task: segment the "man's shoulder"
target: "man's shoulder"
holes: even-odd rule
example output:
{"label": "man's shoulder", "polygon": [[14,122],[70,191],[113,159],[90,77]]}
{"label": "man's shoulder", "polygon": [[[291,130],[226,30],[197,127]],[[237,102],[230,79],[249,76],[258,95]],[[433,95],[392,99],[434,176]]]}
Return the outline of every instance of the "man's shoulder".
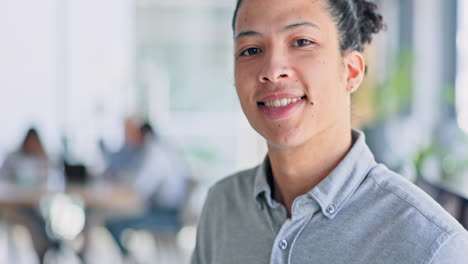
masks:
{"label": "man's shoulder", "polygon": [[241,218],[249,218],[251,210],[255,206],[253,192],[256,171],[256,167],[248,170],[241,171],[226,177],[220,180],[209,189],[204,205],[204,211],[209,210],[211,216],[207,217],[207,213],[203,214],[201,222],[211,223],[204,226],[209,229],[218,229],[215,223],[223,222],[225,224],[227,219],[232,222],[240,219]]}
{"label": "man's shoulder", "polygon": [[215,183],[210,189],[209,192],[210,196],[216,199],[222,197],[237,196],[246,197],[245,195],[253,194],[253,190],[255,178],[258,169],[260,165],[258,166],[231,174]]}
{"label": "man's shoulder", "polygon": [[415,217],[408,224],[423,225],[427,227],[431,227],[435,230],[439,230],[441,234],[444,233],[449,236],[451,236],[459,232],[466,232],[464,228],[444,209],[434,200],[430,196],[417,186],[402,176],[392,171],[383,165],[379,164],[369,173],[368,178],[376,183],[378,192],[391,196],[391,201],[387,201],[393,208],[400,210],[408,210],[412,212]]}
{"label": "man's shoulder", "polygon": [[423,263],[430,263],[435,258],[449,251],[455,254],[466,254],[453,252],[449,249],[453,246],[466,247],[468,240],[468,234],[461,224],[427,194],[417,186],[402,176],[390,170],[382,164],[378,164],[369,173],[356,192],[353,204],[348,210],[362,210],[362,216],[355,220],[361,224],[365,222],[366,230],[375,230],[375,236],[387,242],[382,250],[391,249],[400,252],[400,256],[411,258],[424,258]]}

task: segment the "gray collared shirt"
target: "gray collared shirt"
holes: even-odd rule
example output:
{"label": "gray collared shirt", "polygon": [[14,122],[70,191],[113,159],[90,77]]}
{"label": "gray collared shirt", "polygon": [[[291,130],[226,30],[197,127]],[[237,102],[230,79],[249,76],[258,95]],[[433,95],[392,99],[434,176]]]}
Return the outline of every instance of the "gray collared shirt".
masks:
{"label": "gray collared shirt", "polygon": [[339,165],[320,183],[309,192],[296,198],[292,206],[292,216],[288,219],[285,207],[272,198],[268,178],[271,172],[268,158],[258,167],[238,173],[220,181],[209,190],[198,228],[196,247],[192,257],[192,264],[231,264],[270,263],[274,264],[287,263],[297,264],[306,263],[331,263],[335,264],[370,263],[403,263],[434,264],[439,263],[468,264],[468,232],[442,208],[420,189],[399,175],[376,163],[372,154],[365,142],[364,135],[358,131],[353,131],[353,147]]}

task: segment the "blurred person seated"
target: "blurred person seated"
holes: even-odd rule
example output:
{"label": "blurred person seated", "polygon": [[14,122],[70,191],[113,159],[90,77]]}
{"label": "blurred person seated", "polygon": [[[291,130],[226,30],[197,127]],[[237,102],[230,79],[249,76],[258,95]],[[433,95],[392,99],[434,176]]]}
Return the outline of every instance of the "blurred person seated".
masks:
{"label": "blurred person seated", "polygon": [[[8,154],[0,170],[0,177],[2,184],[28,190],[59,188],[62,181],[60,172],[55,164],[48,156],[41,142],[39,134],[35,128],[30,128],[27,133],[18,150]],[[23,207],[14,209],[6,209],[2,211],[2,216],[9,221],[25,226],[30,232],[34,248],[41,261],[48,248],[55,244],[47,234],[45,221],[40,214],[37,208],[30,208]]]}
{"label": "blurred person seated", "polygon": [[133,182],[133,186],[138,194],[145,203],[146,212],[140,215],[108,220],[106,226],[119,247],[123,256],[128,257],[128,251],[122,240],[122,233],[127,229],[146,230],[157,233],[162,233],[175,234],[181,227],[179,215],[184,204],[188,193],[189,181],[191,177],[189,168],[183,159],[178,155],[177,151],[168,144],[162,141],[153,130],[149,123],[142,125],[140,131],[144,137],[144,149],[141,166]]}
{"label": "blurred person seated", "polygon": [[141,132],[138,121],[134,118],[126,118],[124,122],[124,143],[118,151],[114,152],[109,151],[102,140],[99,142],[99,146],[104,157],[107,167],[104,173],[104,179],[119,183],[128,183],[132,182],[136,173],[141,166],[144,149],[143,150],[144,137]]}
{"label": "blurred person seated", "polygon": [[30,188],[45,187],[54,188],[56,183],[58,185],[60,181],[60,174],[57,167],[49,157],[48,157],[42,144],[38,133],[35,128],[30,128],[27,133],[18,150],[8,154],[0,170],[1,179],[4,184],[13,184],[22,188]]}

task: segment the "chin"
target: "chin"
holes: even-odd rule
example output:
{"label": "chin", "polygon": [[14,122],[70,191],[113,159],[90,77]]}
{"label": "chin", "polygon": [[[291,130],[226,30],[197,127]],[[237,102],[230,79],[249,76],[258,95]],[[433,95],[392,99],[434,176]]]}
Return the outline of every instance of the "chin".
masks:
{"label": "chin", "polygon": [[280,122],[270,123],[272,122],[250,122],[253,128],[266,140],[268,145],[277,149],[284,149],[297,147],[306,143],[307,140],[314,131],[311,131],[310,127],[305,127],[303,122],[298,122],[295,118],[290,120],[284,120]]}
{"label": "chin", "polygon": [[298,131],[284,133],[284,130],[283,133],[279,133],[267,135],[262,135],[266,140],[269,146],[278,149],[283,149],[294,148],[304,144],[307,140],[303,137],[307,134],[305,134]]}

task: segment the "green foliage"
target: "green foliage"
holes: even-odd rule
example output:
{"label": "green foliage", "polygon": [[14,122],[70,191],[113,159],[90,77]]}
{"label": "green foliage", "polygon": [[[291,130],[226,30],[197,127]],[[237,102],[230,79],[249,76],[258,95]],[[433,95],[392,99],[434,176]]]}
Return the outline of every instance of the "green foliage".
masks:
{"label": "green foliage", "polygon": [[440,171],[442,179],[448,179],[455,176],[468,168],[468,158],[467,151],[460,152],[453,148],[461,146],[466,146],[468,143],[468,139],[465,134],[458,132],[453,138],[454,142],[453,146],[442,145],[437,143],[433,137],[428,144],[420,148],[415,154],[413,161],[418,177],[423,176],[423,167],[426,161],[427,162],[429,157],[435,158],[440,164],[441,171]]}
{"label": "green foliage", "polygon": [[437,151],[436,146],[433,140],[431,140],[431,142],[427,145],[422,147],[415,153],[415,157],[413,162],[416,170],[417,176],[419,178],[422,174],[422,168],[424,163],[427,159],[429,157],[433,155],[436,155]]}
{"label": "green foliage", "polygon": [[412,68],[414,59],[412,53],[412,52],[405,50],[398,54],[393,64],[385,81],[380,85],[376,87],[375,100],[374,100],[377,112],[377,118],[380,120],[400,115],[408,111],[410,107],[412,99],[413,85],[413,81]]}
{"label": "green foliage", "polygon": [[442,93],[443,102],[447,105],[453,106],[454,108],[455,104],[456,93],[455,90],[456,90],[454,86],[449,84],[446,84],[443,88],[441,93]]}

